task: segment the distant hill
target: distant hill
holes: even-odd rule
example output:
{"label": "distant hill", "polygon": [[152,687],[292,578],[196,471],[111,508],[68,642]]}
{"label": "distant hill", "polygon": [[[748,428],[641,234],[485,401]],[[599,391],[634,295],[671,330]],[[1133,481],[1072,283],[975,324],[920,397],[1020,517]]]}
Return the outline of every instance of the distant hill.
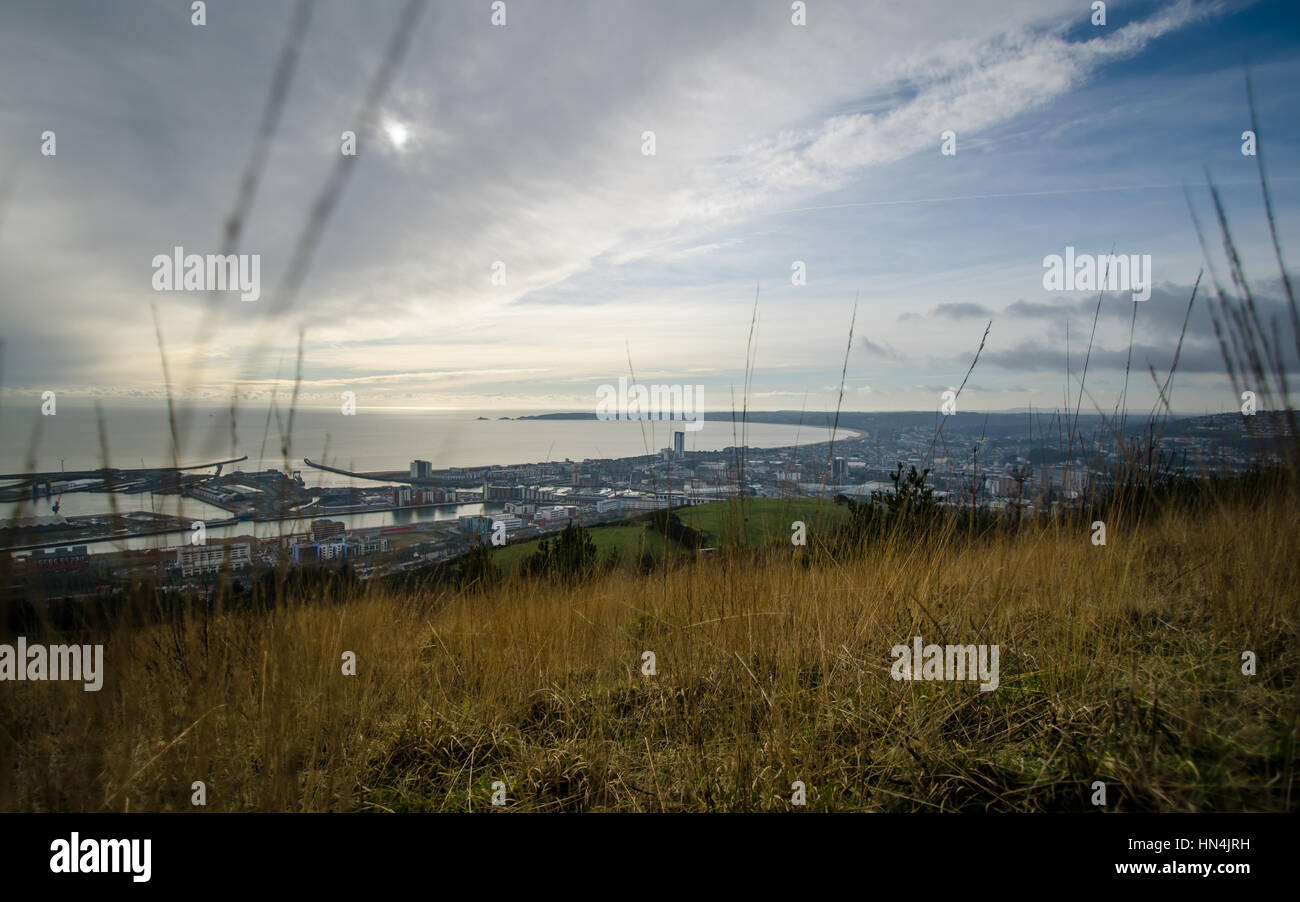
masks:
{"label": "distant hill", "polygon": [[[870,431],[921,428],[935,428],[942,417],[937,411],[865,412],[840,412],[837,420],[835,412],[783,410],[779,411],[750,411],[743,417],[748,423],[802,426],[829,429],[836,426],[841,429]],[[986,430],[1004,431],[1022,429],[1030,422],[1030,413],[960,411],[947,419],[944,428],[946,433],[972,432],[978,434]],[[569,412],[520,416],[519,420],[596,420],[595,412]],[[741,422],[742,415],[727,413],[705,414],[705,421],[723,422]],[[1036,423],[1050,422],[1056,412],[1036,411],[1031,415]],[[1079,422],[1092,424],[1100,420],[1099,415],[1080,412]]]}

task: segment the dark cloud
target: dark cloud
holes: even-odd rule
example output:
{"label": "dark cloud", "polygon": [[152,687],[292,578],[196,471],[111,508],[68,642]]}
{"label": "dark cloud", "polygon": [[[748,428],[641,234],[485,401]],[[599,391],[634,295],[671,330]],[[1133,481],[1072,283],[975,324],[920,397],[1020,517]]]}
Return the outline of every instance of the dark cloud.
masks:
{"label": "dark cloud", "polygon": [[[1094,293],[1084,296],[1074,293],[1063,295],[1059,301],[1033,302],[1019,299],[994,316],[995,326],[1015,320],[1054,321],[1063,327],[1067,320],[1074,326],[1089,328],[1095,314],[1099,323],[1133,325],[1135,341],[1169,341],[1172,350],[1187,318],[1187,339],[1213,341],[1215,336],[1211,309],[1217,310],[1219,302],[1214,288],[1207,278],[1203,278],[1189,317],[1188,303],[1192,293],[1192,284],[1163,283],[1152,288],[1151,297],[1146,301],[1134,302],[1128,292],[1106,292],[1098,310],[1098,295]],[[1261,321],[1266,324],[1275,319],[1281,325],[1290,321],[1280,278],[1258,279],[1252,286],[1252,292]]]}
{"label": "dark cloud", "polygon": [[940,304],[933,310],[933,315],[951,319],[976,318],[985,318],[993,315],[991,310],[983,305],[972,303],[957,302]]}
{"label": "dark cloud", "polygon": [[[980,359],[980,366],[988,365],[1021,372],[1048,372],[1063,374],[1067,364],[1065,347],[1036,340],[1028,340],[1007,351],[986,350]],[[1093,346],[1089,355],[1085,346],[1070,349],[1070,369],[1076,376],[1081,371],[1087,354],[1089,371],[1106,370],[1123,371],[1131,359],[1128,346],[1114,347]],[[1192,345],[1185,343],[1179,358],[1178,372],[1225,373],[1224,363],[1217,344],[1199,343]],[[1151,365],[1163,376],[1173,361],[1177,336],[1168,346],[1133,344],[1131,355],[1132,372],[1141,374]]]}
{"label": "dark cloud", "polygon": [[969,302],[950,302],[937,305],[928,315],[911,312],[904,313],[898,316],[898,321],[918,320],[930,317],[940,317],[948,319],[981,318],[990,317],[994,315],[993,311],[983,305]]}
{"label": "dark cloud", "polygon": [[902,360],[897,351],[887,344],[873,342],[864,335],[859,341],[861,347],[864,351],[873,356],[881,357],[892,360]]}
{"label": "dark cloud", "polygon": [[1018,300],[1002,311],[1002,316],[1016,318],[1056,318],[1067,314],[1072,309],[1071,305],[1066,305],[1046,303],[1037,303]]}

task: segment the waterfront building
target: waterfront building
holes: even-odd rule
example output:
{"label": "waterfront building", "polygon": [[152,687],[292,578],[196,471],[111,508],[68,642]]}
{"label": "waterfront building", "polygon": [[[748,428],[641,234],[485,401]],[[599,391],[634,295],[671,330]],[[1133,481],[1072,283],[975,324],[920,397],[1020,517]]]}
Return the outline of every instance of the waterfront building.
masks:
{"label": "waterfront building", "polygon": [[311,522],[311,536],[313,541],[317,542],[330,537],[342,535],[346,532],[346,524],[340,521],[325,519],[316,519]]}
{"label": "waterfront building", "polygon": [[245,569],[252,564],[248,544],[240,543],[203,545],[199,546],[182,546],[176,550],[176,563],[183,577],[219,572],[228,563],[231,570]]}

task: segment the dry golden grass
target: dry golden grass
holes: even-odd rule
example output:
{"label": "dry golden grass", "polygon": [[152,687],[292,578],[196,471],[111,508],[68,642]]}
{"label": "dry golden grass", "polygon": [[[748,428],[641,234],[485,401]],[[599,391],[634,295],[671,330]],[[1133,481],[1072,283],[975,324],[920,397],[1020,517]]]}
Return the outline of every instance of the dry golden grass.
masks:
{"label": "dry golden grass", "polygon": [[[1096,548],[1084,527],[1047,524],[976,540],[950,535],[925,542],[883,541],[847,563],[813,560],[809,548],[713,559],[644,576],[621,570],[576,587],[513,581],[489,592],[300,598],[270,612],[196,611],[144,628],[119,627],[104,637],[107,678],[101,693],[84,692],[79,683],[11,683],[0,687],[0,808],[7,810],[190,810],[191,782],[206,781],[209,810],[490,810],[491,784],[503,780],[512,810],[787,810],[794,780],[807,784],[808,810],[1089,810],[1092,780],[1107,782],[1109,810],[1294,810],[1300,562],[1294,492],[1188,510],[1175,509],[1141,523],[1108,522],[1108,545]],[[890,679],[890,648],[918,634],[927,641],[999,644],[1002,685],[982,694],[974,683],[900,682]],[[1241,652],[1258,654],[1258,675],[1241,674]],[[357,653],[357,676],[341,675],[342,652]],[[639,672],[646,649],[657,655],[657,676]]]}

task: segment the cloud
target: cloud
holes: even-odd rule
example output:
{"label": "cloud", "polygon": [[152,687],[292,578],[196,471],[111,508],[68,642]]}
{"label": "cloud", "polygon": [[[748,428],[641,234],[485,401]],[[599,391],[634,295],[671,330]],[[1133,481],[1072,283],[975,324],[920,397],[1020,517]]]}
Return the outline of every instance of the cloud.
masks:
{"label": "cloud", "polygon": [[[1064,347],[1029,339],[1006,351],[985,351],[979,363],[1019,372],[1046,372],[1063,375],[1066,367],[1066,355]],[[1087,354],[1088,371],[1108,370],[1123,371],[1130,360],[1128,347],[1094,345],[1089,354],[1085,346],[1072,349],[1070,363],[1072,375],[1078,377]],[[1217,346],[1203,345],[1184,346],[1179,359],[1178,372],[1225,373],[1223,359]],[[1132,371],[1139,379],[1150,365],[1163,377],[1173,360],[1174,345],[1165,346],[1138,344],[1133,345],[1131,360]]]}
{"label": "cloud", "polygon": [[1020,319],[1045,318],[1060,318],[1069,314],[1075,306],[1075,302],[1070,301],[1068,306],[1057,303],[1040,303],[1020,300],[1013,303],[1001,312],[1007,316]]}
{"label": "cloud", "polygon": [[[221,303],[217,334],[193,338],[206,297],[150,291],[148,260],[174,245],[210,252],[232,203],[289,19],[289,8],[235,5],[202,29],[144,6],[109,11],[88,2],[74,15],[39,4],[6,11],[6,52],[0,55],[0,82],[7,86],[0,156],[30,159],[30,135],[59,128],[59,156],[22,167],[0,231],[0,304],[9,338],[5,380],[34,387],[51,382],[155,393],[162,382],[150,308],[156,305],[174,378],[201,359],[196,390],[224,398],[248,348],[268,334],[275,347],[254,378],[273,380],[282,347],[291,373],[297,329],[307,328],[309,379],[328,386],[355,374],[373,388],[454,394],[469,380],[542,395],[564,381],[576,360],[588,371],[623,371],[627,343],[665,369],[724,358],[743,337],[755,281],[763,280],[760,339],[764,365],[825,381],[820,326],[829,314],[801,297],[796,313],[771,310],[771,273],[788,286],[790,259],[808,258],[811,288],[830,269],[802,245],[802,222],[785,218],[749,241],[732,232],[769,212],[813,205],[829,192],[858,188],[871,195],[890,166],[937,155],[938,132],[954,128],[963,154],[981,152],[980,135],[1072,96],[1106,65],[1210,14],[1214,4],[1178,2],[1122,26],[1072,39],[1076,0],[1006,0],[995,15],[963,0],[925,0],[893,9],[854,3],[817,5],[807,29],[792,28],[784,11],[744,2],[593,3],[556,12],[545,4],[511,4],[509,28],[491,29],[475,5],[434,4],[384,104],[384,117],[406,127],[405,143],[361,148],[357,169],[330,222],[291,322],[268,324],[261,304]],[[338,150],[338,135],[355,113],[397,10],[395,3],[368,9],[322,0],[314,17],[240,250],[262,254],[264,283],[273,286]],[[864,354],[892,362],[916,355],[904,337],[860,341]],[[900,278],[924,277],[934,261],[906,259],[907,242],[885,237],[881,258],[898,254]],[[986,303],[945,302],[931,314],[947,321],[988,316]],[[1154,296],[1140,316],[1159,329],[1182,321]],[[763,271],[750,257],[760,240],[781,250],[783,266]],[[937,356],[966,336],[956,329],[924,348]],[[658,154],[642,156],[640,135],[657,133]],[[506,285],[489,281],[496,260],[506,264]],[[58,48],[53,63],[34,49]]]}
{"label": "cloud", "polygon": [[[1021,340],[1008,350],[990,346],[981,357],[979,363],[1014,371],[1063,373],[1066,364],[1065,323],[1071,321],[1070,362],[1076,377],[1083,364],[1095,315],[1097,319],[1097,333],[1088,363],[1089,372],[1130,368],[1140,375],[1150,364],[1162,375],[1170,366],[1186,321],[1186,330],[1178,366],[1179,372],[1225,375],[1223,357],[1214,329],[1212,312],[1219,302],[1205,279],[1188,313],[1193,286],[1167,283],[1156,286],[1147,302],[1134,302],[1127,292],[1106,292],[1099,299],[1097,293],[1062,295],[1058,302],[1016,301],[994,316],[995,328],[1002,323],[1031,322],[1040,335]],[[1285,326],[1290,320],[1280,277],[1258,279],[1251,290],[1261,322]],[[1300,362],[1293,347],[1283,349],[1284,362],[1290,371],[1300,369]],[[1051,340],[1041,337],[1042,323],[1050,323]],[[1129,347],[1130,328],[1133,334],[1131,357]]]}
{"label": "cloud", "polygon": [[932,315],[950,319],[977,318],[988,318],[993,314],[988,308],[980,304],[957,302],[940,304],[932,311]]}
{"label": "cloud", "polygon": [[900,356],[893,348],[886,344],[873,342],[864,335],[859,340],[859,345],[864,351],[870,355],[891,360],[901,360]]}

